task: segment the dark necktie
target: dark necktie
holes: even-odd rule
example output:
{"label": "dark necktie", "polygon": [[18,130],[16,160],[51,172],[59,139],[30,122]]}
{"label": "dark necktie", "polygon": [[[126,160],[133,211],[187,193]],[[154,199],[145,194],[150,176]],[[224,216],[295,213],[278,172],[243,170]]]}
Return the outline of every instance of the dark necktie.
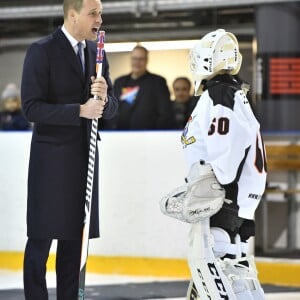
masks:
{"label": "dark necktie", "polygon": [[78,46],[78,50],[77,55],[80,62],[80,64],[82,68],[83,74],[85,73],[85,69],[83,55],[83,46],[82,42],[80,42],[76,45]]}

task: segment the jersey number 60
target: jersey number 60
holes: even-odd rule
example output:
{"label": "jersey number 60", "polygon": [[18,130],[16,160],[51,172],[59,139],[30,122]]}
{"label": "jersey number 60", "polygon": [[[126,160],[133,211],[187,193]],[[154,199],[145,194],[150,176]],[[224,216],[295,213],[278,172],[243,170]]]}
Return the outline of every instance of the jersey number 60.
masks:
{"label": "jersey number 60", "polygon": [[216,131],[221,135],[226,135],[229,131],[229,119],[224,117],[222,117],[217,120],[214,118],[210,127],[210,130],[208,131],[208,135],[213,135]]}

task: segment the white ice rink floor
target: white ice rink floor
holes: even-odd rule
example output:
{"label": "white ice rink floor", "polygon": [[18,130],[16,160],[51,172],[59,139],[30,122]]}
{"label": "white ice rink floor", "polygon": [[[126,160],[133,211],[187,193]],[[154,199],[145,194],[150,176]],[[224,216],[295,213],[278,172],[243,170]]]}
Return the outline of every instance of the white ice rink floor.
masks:
{"label": "white ice rink floor", "polygon": [[[173,281],[177,279],[173,279],[167,278],[145,277],[135,277],[123,276],[101,275],[92,274],[88,273],[86,276],[86,286],[107,285],[125,284],[138,283],[163,282]],[[1,294],[1,290],[8,290],[21,289],[23,288],[22,277],[22,272],[15,272],[3,270],[0,270],[0,299],[2,300]],[[274,293],[266,293],[266,299],[269,300],[300,300],[300,292],[294,293],[296,292]],[[55,288],[55,272],[48,272],[47,277],[48,288]],[[157,300],[185,300],[185,298],[177,297],[179,298],[160,298],[162,299],[154,298]],[[154,300],[154,299],[148,298],[148,300]]]}

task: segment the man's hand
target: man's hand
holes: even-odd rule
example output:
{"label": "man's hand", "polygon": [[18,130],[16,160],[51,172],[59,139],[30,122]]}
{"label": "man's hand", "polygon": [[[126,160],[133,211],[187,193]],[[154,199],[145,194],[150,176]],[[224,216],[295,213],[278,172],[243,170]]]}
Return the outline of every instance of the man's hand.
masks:
{"label": "man's hand", "polygon": [[107,85],[106,81],[104,77],[96,78],[93,75],[91,78],[92,83],[91,86],[91,93],[93,96],[97,96],[100,100],[105,101],[106,101],[107,95]]}
{"label": "man's hand", "polygon": [[82,117],[88,119],[97,119],[102,117],[103,112],[105,104],[105,102],[100,100],[96,100],[92,98],[90,98],[85,104],[81,105],[80,106],[80,117]]}
{"label": "man's hand", "polygon": [[86,118],[89,119],[101,118],[103,113],[104,107],[107,100],[107,85],[106,81],[104,77],[96,78],[93,75],[91,78],[92,83],[91,86],[91,95],[96,96],[100,99],[98,100],[93,99],[95,98],[90,98],[85,104],[81,105],[80,106],[80,117]]}

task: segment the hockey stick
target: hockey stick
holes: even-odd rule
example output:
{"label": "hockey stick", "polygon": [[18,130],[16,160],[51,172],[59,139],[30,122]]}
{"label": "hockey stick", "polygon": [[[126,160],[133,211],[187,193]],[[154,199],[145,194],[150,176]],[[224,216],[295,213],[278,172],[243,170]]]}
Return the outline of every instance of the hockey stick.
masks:
{"label": "hockey stick", "polygon": [[[86,191],[85,204],[85,215],[83,225],[80,266],[79,281],[78,299],[83,300],[85,297],[85,283],[86,267],[88,255],[89,237],[90,222],[92,202],[93,184],[94,175],[95,169],[95,158],[97,143],[98,119],[93,119],[92,122],[90,139],[89,152],[88,168],[87,179]],[[97,41],[96,71],[97,78],[100,78],[102,74],[102,69],[103,55],[104,45],[105,31],[99,31]],[[95,101],[100,99],[96,96],[94,96]]]}
{"label": "hockey stick", "polygon": [[189,283],[188,289],[187,291],[186,300],[196,300],[201,298],[198,298],[198,292],[194,282],[192,278]]}

